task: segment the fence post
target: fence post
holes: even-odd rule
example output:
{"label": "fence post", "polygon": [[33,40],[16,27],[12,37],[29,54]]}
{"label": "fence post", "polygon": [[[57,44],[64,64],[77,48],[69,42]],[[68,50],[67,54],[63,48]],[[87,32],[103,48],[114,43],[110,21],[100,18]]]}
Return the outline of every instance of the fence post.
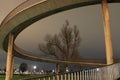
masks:
{"label": "fence post", "polygon": [[77,80],[80,80],[80,75],[78,71],[77,74]]}
{"label": "fence post", "polygon": [[63,80],[63,75],[60,75],[61,79],[62,80]]}
{"label": "fence post", "polygon": [[46,80],[44,76],[43,80]]}
{"label": "fence post", "polygon": [[64,74],[64,80],[67,80],[67,76],[68,75]]}
{"label": "fence post", "polygon": [[74,72],[74,80],[76,80],[76,72]]}
{"label": "fence post", "polygon": [[94,75],[94,68],[92,71],[92,79],[95,80]]}
{"label": "fence post", "polygon": [[57,80],[59,80],[59,75],[56,75]]}
{"label": "fence post", "polygon": [[69,72],[68,75],[68,80],[71,80],[71,76]]}
{"label": "fence post", "polygon": [[87,72],[86,76],[87,80],[89,79],[88,76],[89,73],[87,69],[86,73]]}
{"label": "fence post", "polygon": [[49,76],[48,79],[49,80],[51,80]]}
{"label": "fence post", "polygon": [[55,80],[55,76],[53,76],[53,80]]}
{"label": "fence post", "polygon": [[71,80],[74,80],[73,73],[71,73]]}
{"label": "fence post", "polygon": [[82,80],[82,72],[80,70],[80,74],[79,77],[80,75],[80,80]]}

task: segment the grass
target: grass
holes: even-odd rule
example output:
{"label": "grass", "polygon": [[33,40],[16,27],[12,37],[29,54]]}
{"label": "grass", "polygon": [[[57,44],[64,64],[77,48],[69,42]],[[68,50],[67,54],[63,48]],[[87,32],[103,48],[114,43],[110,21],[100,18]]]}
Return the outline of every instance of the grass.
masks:
{"label": "grass", "polygon": [[[30,78],[34,76],[28,75],[14,75],[13,79],[11,80],[21,80],[26,78]],[[0,75],[0,80],[5,80],[5,75]]]}
{"label": "grass", "polygon": [[[22,76],[18,75],[14,75],[13,79],[11,80],[22,80],[26,79],[31,78],[31,80],[45,80],[42,78],[43,79],[36,78],[38,79],[33,78],[37,76],[33,75],[20,75]],[[0,80],[5,80],[5,75],[0,75]],[[85,80],[95,80],[91,78],[93,77],[90,77]],[[46,78],[46,80],[49,80],[49,78]],[[116,79],[114,80],[118,80],[120,79]],[[80,80],[82,80],[81,78]]]}
{"label": "grass", "polygon": [[5,80],[5,75],[0,75],[0,80]]}

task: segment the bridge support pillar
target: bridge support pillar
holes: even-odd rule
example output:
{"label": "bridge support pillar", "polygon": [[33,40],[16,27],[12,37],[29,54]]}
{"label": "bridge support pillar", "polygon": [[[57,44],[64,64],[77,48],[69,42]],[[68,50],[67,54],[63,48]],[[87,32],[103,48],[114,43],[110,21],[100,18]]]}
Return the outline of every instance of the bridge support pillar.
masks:
{"label": "bridge support pillar", "polygon": [[11,65],[11,77],[10,75],[11,79],[13,78],[14,70],[14,56],[12,56]]}
{"label": "bridge support pillar", "polygon": [[108,65],[113,63],[113,54],[112,41],[111,35],[110,24],[110,20],[108,8],[107,0],[102,0],[102,6],[104,21],[104,27],[105,39],[106,53],[106,62]]}
{"label": "bridge support pillar", "polygon": [[11,80],[13,76],[13,69],[14,65],[13,67],[14,60],[12,52],[13,54],[13,49],[14,35],[12,34],[9,35],[8,49],[7,57],[6,68],[6,76],[5,80]]}

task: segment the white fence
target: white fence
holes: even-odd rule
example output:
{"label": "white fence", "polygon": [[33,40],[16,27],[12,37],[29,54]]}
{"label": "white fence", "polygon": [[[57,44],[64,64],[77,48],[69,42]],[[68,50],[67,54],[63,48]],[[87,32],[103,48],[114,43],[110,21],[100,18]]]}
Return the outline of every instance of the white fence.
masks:
{"label": "white fence", "polygon": [[114,80],[119,77],[120,73],[119,69],[120,71],[120,64],[114,64],[109,66],[98,68],[87,70],[80,71],[78,72],[68,73],[56,75],[50,76],[41,77],[38,79],[36,80]]}

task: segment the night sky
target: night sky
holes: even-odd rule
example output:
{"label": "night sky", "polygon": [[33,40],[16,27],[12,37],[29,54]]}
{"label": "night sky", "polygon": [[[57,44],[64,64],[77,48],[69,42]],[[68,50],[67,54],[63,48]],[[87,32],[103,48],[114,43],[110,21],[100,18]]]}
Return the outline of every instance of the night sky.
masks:
{"label": "night sky", "polygon": [[[103,23],[103,19],[101,5],[99,4],[100,5],[95,5],[82,7],[73,9],[58,13],[40,20],[37,22],[31,25],[19,34],[19,35],[15,41],[15,45],[16,44],[23,49],[30,52],[34,53],[33,55],[41,56],[40,52],[38,48],[38,44],[44,42],[44,38],[46,34],[51,34],[51,35],[55,34],[59,32],[61,27],[65,24],[65,20],[67,20],[69,21],[71,26],[75,25],[79,28],[80,32],[81,40],[80,48],[79,49],[80,55],[82,58],[91,59],[105,59],[105,49]],[[120,58],[120,37],[119,33],[120,34],[120,12],[120,3],[111,3],[113,4],[109,4],[110,18],[112,34],[113,48],[114,54],[114,58]],[[7,14],[18,5],[26,0],[11,0],[13,1],[5,0],[1,0],[0,3],[0,22],[2,22],[2,21]],[[18,67],[21,62],[25,62],[32,66],[33,65],[34,65],[42,66],[40,68],[44,67],[46,65],[50,65],[48,64],[40,65],[43,63],[41,62],[36,62],[25,60],[19,58],[15,58],[15,67]],[[6,54],[2,54],[7,52],[1,51],[0,54],[0,67],[4,67],[5,66],[6,58]]]}

